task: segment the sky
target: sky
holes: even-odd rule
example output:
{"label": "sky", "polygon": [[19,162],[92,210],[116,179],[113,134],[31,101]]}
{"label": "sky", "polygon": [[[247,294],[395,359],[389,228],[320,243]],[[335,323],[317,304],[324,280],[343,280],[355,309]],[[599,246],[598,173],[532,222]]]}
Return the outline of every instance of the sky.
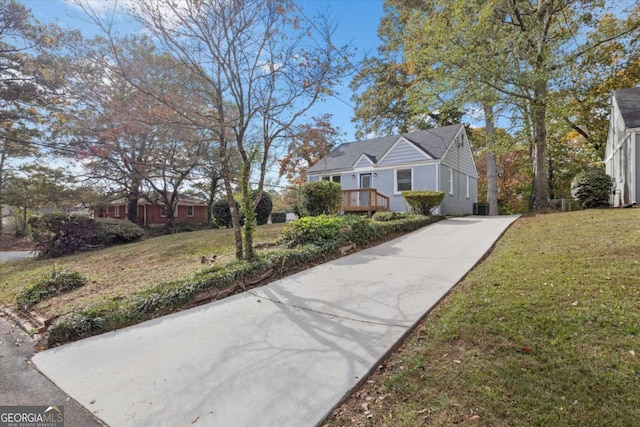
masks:
{"label": "sky", "polygon": [[[380,42],[377,36],[378,25],[383,15],[383,0],[296,0],[296,4],[301,7],[306,16],[311,17],[318,13],[326,10],[335,22],[336,26],[334,37],[334,45],[339,46],[350,43],[357,48],[357,58],[361,58],[365,55],[375,55],[376,49]],[[96,28],[88,23],[81,10],[64,0],[20,0],[24,5],[31,9],[34,17],[43,23],[52,22],[64,27],[81,30],[85,35],[90,37],[98,34]],[[333,114],[333,124],[341,129],[344,134],[344,141],[355,141],[355,127],[351,120],[353,113],[352,91],[348,88],[348,79],[337,89],[337,95],[322,103],[316,104],[310,114],[314,116],[319,116],[325,114]],[[97,4],[113,3],[113,0],[90,0]]]}

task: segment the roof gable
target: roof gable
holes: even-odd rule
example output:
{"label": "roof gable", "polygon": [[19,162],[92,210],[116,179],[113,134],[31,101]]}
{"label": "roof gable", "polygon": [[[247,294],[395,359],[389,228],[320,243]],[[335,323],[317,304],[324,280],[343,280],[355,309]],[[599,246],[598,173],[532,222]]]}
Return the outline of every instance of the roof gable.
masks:
{"label": "roof gable", "polygon": [[370,154],[363,153],[358,159],[353,166],[353,168],[359,168],[370,167],[376,164],[376,160],[375,157],[368,155]]}
{"label": "roof gable", "polygon": [[630,129],[633,128],[640,128],[640,87],[632,88],[616,90],[612,93],[624,122],[626,128]]}
{"label": "roof gable", "polygon": [[387,151],[383,156],[378,163],[380,165],[384,165],[413,162],[416,161],[433,160],[433,156],[429,155],[424,149],[413,143],[401,135],[397,140]]}

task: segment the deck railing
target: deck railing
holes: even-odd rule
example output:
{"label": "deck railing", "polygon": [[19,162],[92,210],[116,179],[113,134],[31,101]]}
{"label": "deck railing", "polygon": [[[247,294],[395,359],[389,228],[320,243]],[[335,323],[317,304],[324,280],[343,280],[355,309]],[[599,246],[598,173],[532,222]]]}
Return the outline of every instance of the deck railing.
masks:
{"label": "deck railing", "polygon": [[342,190],[342,201],[341,210],[348,212],[366,212],[370,216],[377,211],[389,211],[389,197],[380,193],[375,189],[371,188],[364,189]]}

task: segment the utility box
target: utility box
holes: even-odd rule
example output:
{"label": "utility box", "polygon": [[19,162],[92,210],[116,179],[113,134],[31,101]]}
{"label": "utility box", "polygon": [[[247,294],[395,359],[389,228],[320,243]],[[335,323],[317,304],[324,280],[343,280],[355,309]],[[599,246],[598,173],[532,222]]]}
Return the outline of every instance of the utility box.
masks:
{"label": "utility box", "polygon": [[490,204],[488,203],[474,203],[473,206],[473,214],[476,215],[488,216],[490,211]]}

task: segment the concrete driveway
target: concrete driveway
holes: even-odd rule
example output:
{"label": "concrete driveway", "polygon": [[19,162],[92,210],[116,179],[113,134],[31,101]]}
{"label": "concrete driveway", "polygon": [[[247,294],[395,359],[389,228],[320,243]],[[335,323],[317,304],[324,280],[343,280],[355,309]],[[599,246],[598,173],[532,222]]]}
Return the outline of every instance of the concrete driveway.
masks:
{"label": "concrete driveway", "polygon": [[469,217],[445,220],[395,240],[316,267],[256,289],[216,302],[36,354],[32,362],[51,380],[110,426],[313,426],[319,424],[334,407],[357,386],[395,344],[479,261],[517,216]]}
{"label": "concrete driveway", "polygon": [[36,254],[31,251],[0,251],[0,263],[5,262],[17,260],[27,259],[35,256]]}

